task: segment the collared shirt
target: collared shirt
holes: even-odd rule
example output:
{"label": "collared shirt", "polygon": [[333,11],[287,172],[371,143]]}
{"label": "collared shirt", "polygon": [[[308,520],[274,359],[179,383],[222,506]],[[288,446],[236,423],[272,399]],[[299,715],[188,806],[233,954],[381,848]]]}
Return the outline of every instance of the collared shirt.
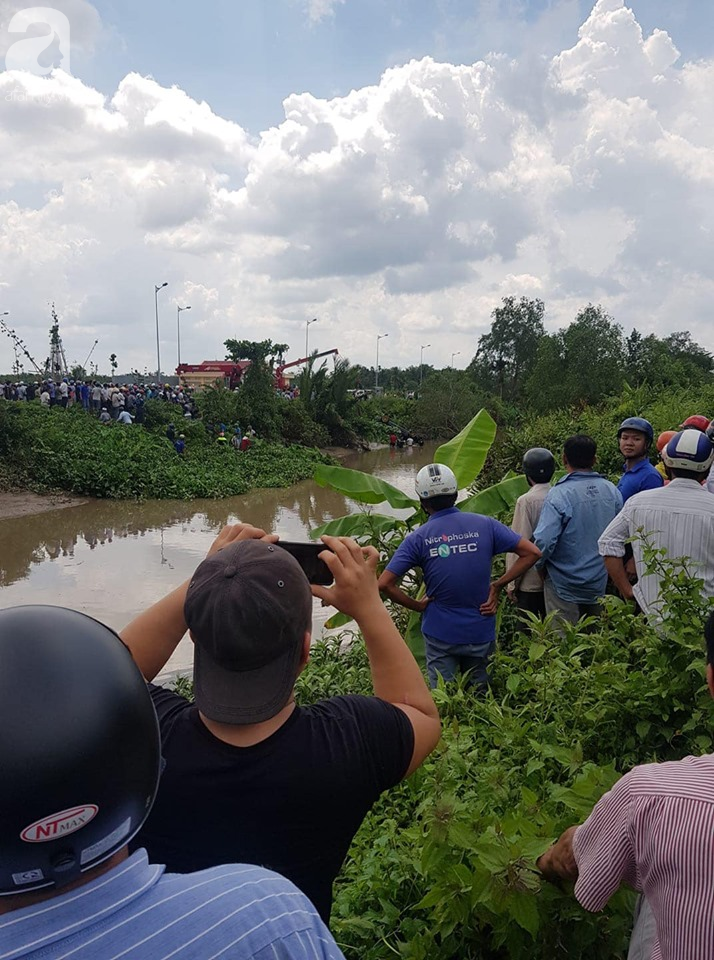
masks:
{"label": "collared shirt", "polygon": [[84,886],[38,904],[0,915],[0,959],[77,960],[192,960],[211,957],[252,958],[256,960],[339,960],[344,957],[308,899],[285,879],[262,868],[238,865],[223,866],[191,874],[163,874],[164,866],[150,865],[145,851],[141,849],[113,869]]}
{"label": "collared shirt", "polygon": [[598,552],[598,538],[622,507],[622,497],[615,486],[595,471],[574,471],[561,478],[551,489],[545,499],[540,519],[532,539],[543,554],[536,566],[545,566],[556,594],[562,600],[578,603],[592,603],[604,595],[607,582],[607,575],[603,561]]}
{"label": "collared shirt", "polygon": [[[550,483],[540,483],[534,485],[524,494],[517,499],[511,528],[522,537],[527,540],[531,540],[539,521],[545,499],[551,488]],[[515,588],[524,592],[543,592],[543,581],[536,568],[530,568],[521,579],[514,584]],[[518,559],[517,554],[509,553],[506,558],[506,570],[508,571]]]}
{"label": "collared shirt", "polygon": [[709,475],[708,475],[706,483],[706,487],[707,491],[714,494],[714,469],[710,469]]}
{"label": "collared shirt", "polygon": [[587,821],[575,831],[573,850],[579,873],[574,895],[585,909],[598,912],[623,882],[644,893],[655,917],[657,932],[651,960],[714,960],[714,754],[701,757],[688,757],[680,761],[638,766],[628,773],[597,803]]}
{"label": "collared shirt", "polygon": [[617,485],[625,503],[633,495],[646,490],[657,489],[663,486],[664,480],[659,471],[645,458],[624,471]]}
{"label": "collared shirt", "polygon": [[635,495],[625,505],[622,511],[603,532],[598,543],[601,556],[624,556],[625,542],[631,537],[635,537],[632,544],[638,580],[633,589],[636,600],[645,613],[656,613],[660,586],[660,576],[655,572],[647,574],[643,556],[643,541],[637,534],[641,531],[654,547],[666,549],[669,559],[686,558],[691,575],[704,581],[703,594],[708,597],[714,596],[714,498],[697,480],[676,477],[665,487]]}

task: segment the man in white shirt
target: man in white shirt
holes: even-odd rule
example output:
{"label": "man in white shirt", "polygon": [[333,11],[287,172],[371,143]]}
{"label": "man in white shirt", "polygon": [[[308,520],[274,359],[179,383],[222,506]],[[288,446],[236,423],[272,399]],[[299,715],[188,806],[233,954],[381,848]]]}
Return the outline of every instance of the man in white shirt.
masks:
{"label": "man in white shirt", "polygon": [[[684,430],[674,436],[663,450],[661,455],[672,481],[663,488],[643,492],[632,496],[598,539],[598,547],[610,577],[624,599],[634,599],[645,614],[657,614],[660,588],[660,574],[655,571],[648,572],[643,557],[644,540],[657,549],[665,549],[669,559],[685,559],[691,576],[703,580],[703,594],[707,597],[714,597],[714,498],[702,484],[714,460],[714,446],[706,435],[696,430]],[[625,551],[625,543],[633,537],[632,545],[638,580],[634,586],[630,584],[622,561]]]}
{"label": "man in white shirt", "polygon": [[[519,497],[516,503],[511,528],[527,540],[531,540],[539,521],[545,499],[550,489],[550,482],[554,473],[556,464],[552,453],[544,448],[531,448],[523,455],[522,468],[530,487],[528,491]],[[509,584],[507,588],[509,599],[513,600],[521,610],[531,612],[542,618],[546,615],[544,596],[544,583],[540,574],[535,568],[531,568],[520,578]],[[518,559],[517,555],[509,553],[506,558],[506,571],[510,570]]]}

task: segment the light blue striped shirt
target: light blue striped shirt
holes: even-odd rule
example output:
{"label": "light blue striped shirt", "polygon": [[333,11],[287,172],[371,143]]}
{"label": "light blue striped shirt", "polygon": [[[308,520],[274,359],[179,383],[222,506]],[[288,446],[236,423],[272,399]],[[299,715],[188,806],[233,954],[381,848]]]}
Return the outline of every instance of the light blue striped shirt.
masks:
{"label": "light blue striped shirt", "polygon": [[128,859],[90,883],[36,905],[0,915],[0,960],[40,957],[47,960],[181,960],[344,960],[343,955],[308,899],[292,883],[267,870],[255,866],[226,865],[191,874],[163,874],[164,867],[149,864],[145,850],[138,850]]}

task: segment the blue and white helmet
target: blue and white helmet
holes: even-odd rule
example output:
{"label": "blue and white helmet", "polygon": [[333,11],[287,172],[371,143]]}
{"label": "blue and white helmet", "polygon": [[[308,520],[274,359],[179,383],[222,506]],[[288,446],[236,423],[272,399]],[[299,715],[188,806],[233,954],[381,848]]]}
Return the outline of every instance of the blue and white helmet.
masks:
{"label": "blue and white helmet", "polygon": [[682,469],[704,474],[709,470],[714,460],[714,443],[703,433],[694,429],[687,429],[678,433],[673,437],[662,451],[661,456],[665,466],[676,469]]}
{"label": "blue and white helmet", "polygon": [[420,469],[416,477],[415,488],[419,499],[423,500],[438,496],[452,495],[458,493],[458,483],[454,473],[449,467],[438,463],[431,463]]}

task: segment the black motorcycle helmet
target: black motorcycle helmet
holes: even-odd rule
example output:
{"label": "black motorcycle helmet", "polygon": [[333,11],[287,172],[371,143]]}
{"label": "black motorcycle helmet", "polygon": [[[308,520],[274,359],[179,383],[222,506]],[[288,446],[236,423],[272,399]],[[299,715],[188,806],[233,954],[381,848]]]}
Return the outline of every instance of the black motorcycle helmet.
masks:
{"label": "black motorcycle helmet", "polygon": [[126,647],[112,630],[86,615],[59,607],[35,605],[0,610],[0,850],[0,896],[65,885],[112,856],[139,831],[151,808],[157,791],[160,766],[160,741],[156,716],[145,682]]}
{"label": "black motorcycle helmet", "polygon": [[547,448],[531,448],[524,454],[522,462],[522,468],[525,475],[536,483],[546,483],[550,481],[555,471],[556,464],[552,453]]}

